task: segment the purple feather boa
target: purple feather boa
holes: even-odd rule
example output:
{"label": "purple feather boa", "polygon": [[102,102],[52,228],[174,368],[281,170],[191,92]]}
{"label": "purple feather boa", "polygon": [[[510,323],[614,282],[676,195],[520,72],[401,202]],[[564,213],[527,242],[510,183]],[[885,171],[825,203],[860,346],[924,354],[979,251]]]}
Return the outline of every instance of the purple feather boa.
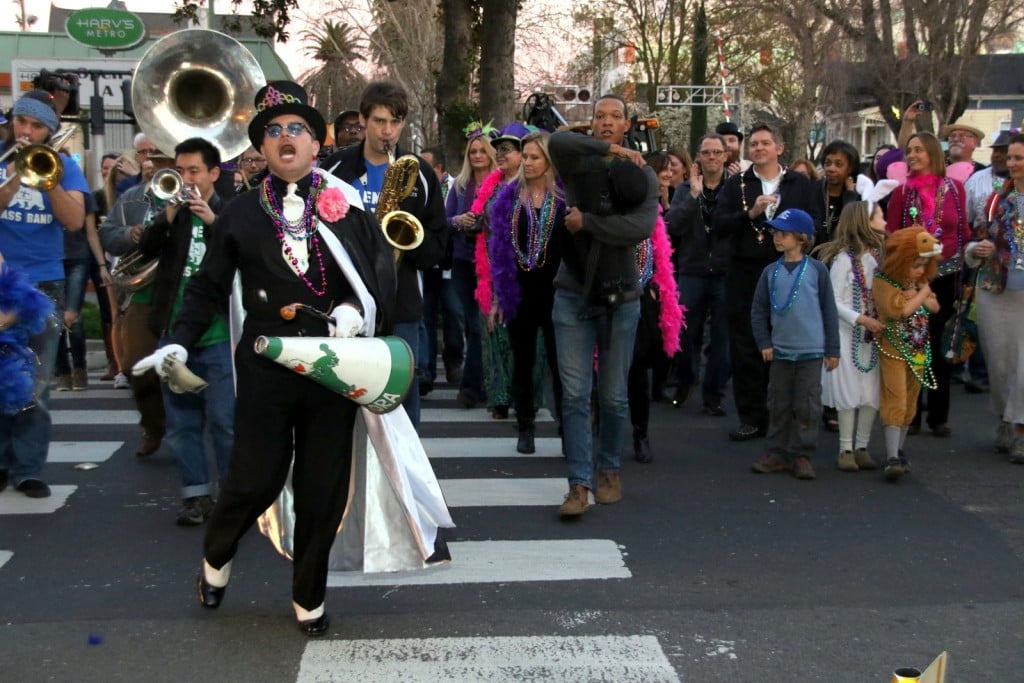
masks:
{"label": "purple feather boa", "polygon": [[[500,309],[506,321],[514,319],[521,302],[521,290],[518,279],[519,268],[515,255],[515,246],[512,241],[513,229],[511,219],[517,193],[519,189],[517,183],[511,183],[499,189],[491,206],[490,225],[492,230],[488,243],[488,247],[491,264],[492,286]],[[556,198],[553,210],[556,214],[562,210],[565,201]],[[556,238],[554,229],[548,240]],[[518,225],[514,231],[518,235]]]}
{"label": "purple feather boa", "polygon": [[33,404],[36,372],[35,354],[28,346],[28,338],[43,331],[53,311],[53,301],[33,286],[24,275],[5,263],[0,263],[0,312],[17,314],[16,323],[0,332],[0,414],[13,415]]}
{"label": "purple feather boa", "polygon": [[490,219],[491,233],[488,244],[489,255],[491,263],[492,287],[500,309],[506,321],[514,319],[521,301],[521,290],[518,282],[517,267],[512,240],[511,216],[518,188],[518,183],[511,183],[498,190],[492,203]]}

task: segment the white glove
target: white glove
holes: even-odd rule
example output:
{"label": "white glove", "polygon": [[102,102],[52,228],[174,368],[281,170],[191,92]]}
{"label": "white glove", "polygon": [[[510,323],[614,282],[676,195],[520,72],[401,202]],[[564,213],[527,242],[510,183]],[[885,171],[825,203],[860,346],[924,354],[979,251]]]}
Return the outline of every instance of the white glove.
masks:
{"label": "white glove", "polygon": [[342,338],[349,338],[357,336],[362,329],[364,324],[363,318],[359,311],[350,305],[338,305],[331,313],[331,318],[335,321],[331,333],[333,337]]}
{"label": "white glove", "polygon": [[155,371],[163,379],[167,379],[167,370],[164,362],[169,356],[173,356],[183,363],[187,362],[188,356],[188,352],[183,346],[176,344],[170,344],[156,350],[156,351],[140,360],[133,366],[132,371],[133,375],[141,375],[151,369]]}

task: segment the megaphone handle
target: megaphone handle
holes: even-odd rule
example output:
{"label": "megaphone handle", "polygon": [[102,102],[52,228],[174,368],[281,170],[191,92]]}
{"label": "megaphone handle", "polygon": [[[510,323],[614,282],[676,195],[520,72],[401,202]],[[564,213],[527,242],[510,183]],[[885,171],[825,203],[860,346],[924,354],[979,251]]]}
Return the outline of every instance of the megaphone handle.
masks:
{"label": "megaphone handle", "polygon": [[318,320],[334,325],[334,319],[322,311],[313,307],[297,302],[281,307],[280,314],[283,319],[288,320],[293,320],[297,312],[303,312]]}

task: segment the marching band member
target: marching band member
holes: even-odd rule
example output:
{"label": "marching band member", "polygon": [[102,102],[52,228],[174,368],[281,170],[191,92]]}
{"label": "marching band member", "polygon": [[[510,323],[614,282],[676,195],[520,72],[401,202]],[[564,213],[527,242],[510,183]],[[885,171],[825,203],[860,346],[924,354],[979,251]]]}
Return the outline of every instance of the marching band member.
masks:
{"label": "marching band member", "polygon": [[293,486],[295,511],[293,588],[294,609],[301,630],[309,636],[323,635],[330,625],[324,606],[329,554],[345,508],[358,406],[353,401],[256,354],[254,343],[258,336],[326,336],[329,326],[310,315],[283,320],[280,307],[295,302],[331,313],[333,337],[372,336],[390,331],[395,298],[395,275],[392,251],[376,223],[362,208],[358,195],[342,183],[312,168],[326,133],[326,124],[298,83],[278,81],[266,85],[256,94],[256,115],[247,129],[253,146],[267,158],[270,173],[256,191],[243,194],[225,207],[200,271],[190,279],[168,344],[136,366],[136,371],[152,367],[164,373],[163,360],[169,355],[185,361],[218,313],[226,309],[236,271],[240,277],[242,302],[247,316],[235,354],[237,385],[235,445],[206,530],[202,568],[197,579],[199,601],[208,608],[217,608],[222,601],[239,540],[283,490],[294,452]]}
{"label": "marching band member", "polygon": [[[63,177],[52,189],[36,189],[26,184],[16,171],[13,153],[0,168],[0,252],[9,264],[20,269],[32,284],[54,301],[56,317],[62,316],[64,294],[63,231],[82,229],[85,220],[84,196],[89,190],[84,174],[70,157],[62,155]],[[51,488],[39,478],[47,457],[51,434],[51,419],[48,408],[49,385],[54,369],[60,326],[55,321],[33,337],[30,343],[38,358],[35,379],[36,407],[10,415],[0,415],[0,490],[9,482],[21,493],[34,498],[49,497]],[[13,106],[10,136],[3,144],[5,154],[24,144],[46,144],[60,126],[50,93],[34,89],[21,97]]]}
{"label": "marching band member", "polygon": [[[359,107],[361,124],[365,129],[365,138],[361,144],[352,144],[326,159],[321,166],[357,189],[368,212],[376,211],[389,163],[389,149],[396,160],[402,155],[397,146],[408,114],[408,96],[399,86],[388,82],[373,82],[363,91]],[[414,215],[422,224],[424,235],[420,246],[404,252],[398,264],[398,286],[394,320],[394,334],[406,340],[415,353],[419,346],[419,328],[423,307],[419,272],[437,265],[445,255],[449,233],[444,203],[439,182],[432,168],[423,158],[416,157],[419,164],[415,186],[407,197],[401,198],[399,208]],[[414,385],[403,404],[413,424],[419,426],[420,399],[418,381],[414,379]]]}
{"label": "marching band member", "polygon": [[[140,418],[143,433],[136,450],[137,457],[149,457],[158,450],[165,434],[165,412],[158,378],[152,375],[134,376],[126,370],[156,349],[158,341],[149,324],[153,300],[153,287],[150,283],[127,295],[127,301],[118,326],[118,337],[115,341],[120,351],[120,364],[127,378]],[[148,181],[130,187],[119,196],[99,228],[100,241],[104,250],[115,256],[123,258],[138,249],[144,232],[161,211],[160,201],[154,196]],[[172,166],[174,160],[157,150],[147,156],[156,172]]]}
{"label": "marching band member", "polygon": [[[209,384],[202,394],[175,393],[163,384],[163,403],[166,416],[166,439],[178,463],[181,480],[183,505],[176,519],[178,525],[193,526],[204,523],[213,507],[212,490],[204,443],[204,430],[209,433],[217,471],[222,474],[226,471],[232,447],[235,396],[228,323],[223,314],[217,314],[197,342],[188,363],[190,370]],[[169,201],[141,237],[139,247],[145,258],[160,258],[155,272],[149,330],[165,344],[167,334],[179,312],[185,287],[190,278],[197,272],[213,239],[216,214],[222,206],[214,187],[220,171],[220,153],[213,144],[203,138],[190,138],[175,146],[175,167],[184,182],[180,199]]]}

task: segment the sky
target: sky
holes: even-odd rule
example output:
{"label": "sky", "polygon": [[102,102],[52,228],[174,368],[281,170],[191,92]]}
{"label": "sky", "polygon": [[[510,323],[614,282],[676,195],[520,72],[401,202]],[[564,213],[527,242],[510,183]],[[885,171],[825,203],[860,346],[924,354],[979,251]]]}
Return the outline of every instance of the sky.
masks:
{"label": "sky", "polygon": [[[293,15],[289,29],[290,41],[276,45],[275,49],[287,66],[295,79],[310,67],[310,60],[304,53],[300,36],[302,31],[313,26],[315,21],[331,13],[338,5],[337,0],[305,0]],[[521,71],[529,72],[539,69],[541,64],[547,70],[551,70],[552,63],[566,62],[571,56],[572,48],[559,39],[550,42],[543,54],[533,55],[517,50],[517,61]],[[32,28],[36,31],[45,31],[49,22],[50,0],[24,0],[26,14],[38,16],[38,20]],[[573,0],[527,0],[525,9],[520,12],[528,15],[532,5],[540,6],[563,16],[568,23]],[[15,19],[19,11],[18,0],[14,0],[7,13],[0,13],[0,30],[13,31],[20,30]],[[106,6],[109,0],[58,0],[56,4],[62,8],[75,9]],[[125,0],[125,5],[129,11],[140,12],[153,11],[153,0]],[[230,0],[213,0],[216,12],[228,12],[231,7]],[[555,48],[560,42],[561,54],[557,54]],[[247,6],[243,3],[241,11],[247,11]]]}

